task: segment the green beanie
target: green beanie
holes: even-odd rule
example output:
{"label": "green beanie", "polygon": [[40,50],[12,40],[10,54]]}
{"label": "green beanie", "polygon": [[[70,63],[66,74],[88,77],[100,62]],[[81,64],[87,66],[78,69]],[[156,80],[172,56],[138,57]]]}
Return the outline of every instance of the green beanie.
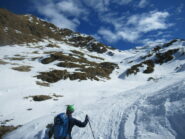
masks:
{"label": "green beanie", "polygon": [[74,105],[67,105],[67,111],[72,112],[70,113],[74,112],[75,108],[74,110]]}

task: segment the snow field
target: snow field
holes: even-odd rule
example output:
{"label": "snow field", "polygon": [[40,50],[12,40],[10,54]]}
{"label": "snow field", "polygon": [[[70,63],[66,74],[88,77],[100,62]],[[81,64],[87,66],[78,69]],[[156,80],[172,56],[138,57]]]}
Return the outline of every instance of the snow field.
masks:
{"label": "snow field", "polygon": [[[184,58],[173,60],[162,65],[155,65],[155,69],[153,73],[149,74],[138,73],[137,75],[132,75],[128,77],[121,76],[130,66],[139,62],[140,60],[140,56],[146,55],[150,48],[131,50],[121,52],[117,51],[113,51],[115,54],[111,57],[106,54],[91,53],[91,55],[104,57],[103,58],[107,61],[118,63],[120,68],[115,70],[111,75],[111,80],[99,81],[73,81],[67,80],[58,82],[50,85],[50,87],[41,87],[34,83],[38,80],[32,76],[37,75],[37,72],[50,70],[48,69],[57,67],[53,63],[46,65],[41,64],[38,60],[34,61],[30,61],[29,58],[36,55],[31,53],[34,49],[40,52],[37,56],[46,56],[42,53],[45,51],[63,51],[67,53],[74,49],[79,50],[79,49],[57,42],[60,47],[62,48],[43,48],[44,49],[32,48],[38,44],[33,45],[29,48],[25,46],[19,46],[13,47],[9,46],[0,48],[1,55],[0,59],[18,54],[25,54],[26,60],[16,62],[21,65],[30,65],[33,67],[30,72],[19,72],[11,69],[12,64],[0,65],[0,77],[3,77],[0,81],[0,102],[2,107],[0,107],[0,121],[8,119],[14,119],[7,124],[10,125],[23,125],[23,126],[5,136],[4,139],[41,139],[45,138],[46,125],[53,122],[53,117],[57,114],[65,111],[65,105],[70,104],[74,104],[76,108],[75,117],[83,121],[86,113],[89,115],[93,130],[97,139],[172,139],[176,138],[181,139],[185,136],[184,132],[185,118],[185,107],[184,103],[185,99],[185,89],[184,70],[176,71],[176,67],[185,64]],[[35,102],[23,98],[27,96],[42,94],[51,95],[54,93],[65,96],[54,102],[53,99],[41,102]],[[81,129],[75,127],[72,132],[73,138],[88,139],[93,139],[90,128],[88,127]],[[167,49],[183,47],[183,43],[179,42]],[[158,81],[146,81],[150,77],[154,77]],[[39,45],[44,46],[48,43],[47,42],[39,43]],[[32,111],[28,111],[27,108],[32,108]],[[129,61],[135,61],[129,65]],[[81,50],[86,53],[86,50]],[[5,60],[8,62],[13,62],[11,61]]]}

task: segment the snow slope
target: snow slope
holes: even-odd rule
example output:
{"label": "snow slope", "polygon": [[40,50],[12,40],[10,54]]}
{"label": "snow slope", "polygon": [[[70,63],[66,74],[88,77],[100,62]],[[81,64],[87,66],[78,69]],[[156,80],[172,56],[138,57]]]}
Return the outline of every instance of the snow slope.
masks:
{"label": "snow slope", "polygon": [[[70,104],[74,104],[76,108],[75,117],[83,121],[86,113],[89,115],[92,126],[96,139],[176,139],[185,139],[185,72],[184,67],[185,63],[184,48],[184,41],[179,41],[164,49],[161,51],[166,51],[170,49],[180,48],[181,52],[178,52],[176,58],[161,65],[156,63],[154,72],[150,74],[145,74],[141,72],[135,75],[123,76],[126,70],[131,66],[140,62],[140,57],[146,55],[154,46],[145,47],[141,47],[131,50],[124,51],[112,50],[115,56],[110,56],[106,54],[98,54],[94,52],[90,55],[100,56],[107,61],[116,63],[120,66],[111,75],[111,80],[93,81],[89,80],[85,81],[78,81],[62,80],[52,84],[48,87],[39,86],[34,83],[38,80],[34,77],[38,72],[52,68],[56,68],[53,63],[46,65],[41,64],[39,60],[31,61],[30,59],[36,56],[43,56],[45,51],[63,51],[68,54],[72,50],[79,49],[60,42],[53,41],[61,48],[49,48],[43,47],[48,43],[47,41],[38,43],[42,49],[36,47],[38,44],[30,44],[30,48],[26,45],[18,46],[12,46],[0,47],[0,58],[9,63],[5,65],[0,65],[0,113],[0,121],[11,119],[6,125],[24,125],[13,132],[6,135],[3,139],[45,139],[46,125],[53,122],[53,117],[57,114],[65,111],[65,105]],[[17,54],[27,57],[24,60],[15,62],[20,65],[31,65],[33,69],[29,72],[19,72],[11,69],[14,63],[8,59]],[[28,96],[42,94],[52,95],[54,93],[65,96],[56,101],[52,99],[40,102],[36,102],[23,98]],[[72,132],[73,138],[88,139],[93,139],[90,128],[88,127],[81,129],[75,127]],[[156,80],[147,81],[148,77],[152,77]],[[89,53],[86,49],[81,49],[82,52]],[[39,54],[33,54],[32,51],[38,51]],[[94,60],[89,57],[86,55],[89,60]],[[28,111],[29,107],[33,110]],[[98,59],[94,61],[98,62]]]}

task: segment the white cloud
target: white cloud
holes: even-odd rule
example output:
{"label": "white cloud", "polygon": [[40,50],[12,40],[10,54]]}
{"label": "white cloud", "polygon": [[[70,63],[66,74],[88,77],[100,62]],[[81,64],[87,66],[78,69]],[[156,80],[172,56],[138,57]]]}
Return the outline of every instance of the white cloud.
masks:
{"label": "white cloud", "polygon": [[[156,30],[160,30],[165,29],[171,26],[171,24],[166,23],[166,21],[169,15],[169,13],[167,12],[151,11],[153,12],[143,14],[133,15],[129,17],[116,17],[116,16],[112,14],[112,15],[110,14],[106,16],[102,19],[103,21],[108,23],[114,26],[114,29],[115,31],[113,40],[117,40],[121,39],[133,42],[136,40],[137,40],[142,37],[145,33],[150,32]],[[109,33],[108,32],[108,30],[106,33],[101,31],[101,35],[105,35],[106,36],[105,38],[111,39],[107,34],[110,34],[110,30]],[[112,35],[108,35],[110,36]]]}
{"label": "white cloud", "polygon": [[169,13],[167,12],[152,12],[147,15],[145,14],[141,15],[143,16],[139,16],[135,17],[137,18],[136,22],[133,23],[134,26],[139,26],[137,27],[138,31],[143,32],[147,32],[160,29],[165,29],[169,27],[170,25],[166,23],[166,20],[169,15]]}
{"label": "white cloud", "polygon": [[74,16],[80,16],[84,14],[86,14],[86,10],[78,4],[73,1],[65,0],[66,1],[62,1],[56,4],[57,9],[58,9],[64,13],[65,15]]}
{"label": "white cloud", "polygon": [[98,34],[102,35],[104,39],[108,41],[109,42],[114,42],[118,40],[119,38],[119,36],[115,33],[114,33],[110,30],[109,29],[101,28],[98,32]]}
{"label": "white cloud", "polygon": [[98,12],[98,14],[100,14],[104,12],[108,11],[108,6],[109,8],[110,2],[112,0],[82,0],[83,3],[88,7],[92,9],[96,12]]}
{"label": "white cloud", "polygon": [[146,0],[140,0],[139,4],[138,5],[139,8],[144,8],[148,3],[148,1]]}
{"label": "white cloud", "polygon": [[[97,14],[97,18],[102,18],[100,17],[105,15],[103,14],[112,13],[112,12],[109,8],[112,4],[123,5],[130,3],[133,0],[80,0],[82,1],[74,0],[64,0],[60,1],[54,0],[53,1],[49,0],[41,0],[39,1],[34,1],[37,10],[41,15],[45,16],[48,20],[48,21],[53,23],[59,27],[64,28],[68,28],[74,30],[80,25],[80,20],[90,21],[89,18],[90,11],[88,10],[91,10],[91,12],[96,12]],[[118,26],[120,25],[118,24],[117,24]]]}
{"label": "white cloud", "polygon": [[117,34],[123,39],[128,41],[133,42],[139,38],[140,37],[140,33],[136,31],[128,29],[126,29],[122,31],[118,31]]}
{"label": "white cloud", "polygon": [[[96,21],[101,22],[100,26],[98,32],[97,30],[99,36],[110,42],[115,42],[121,39],[129,41],[134,42],[138,40],[145,34],[152,31],[159,30],[163,30],[168,28],[172,25],[166,22],[170,14],[167,12],[154,11],[150,12],[133,15],[128,11],[122,13],[121,14],[119,10],[114,12],[111,8],[112,4],[119,7],[122,6],[126,6],[135,1],[131,0],[75,0],[56,0],[50,1],[52,0],[39,0],[43,2],[40,4],[37,2],[37,9],[39,13],[47,17],[49,21],[60,27],[64,28],[68,28],[74,30],[79,26],[82,20],[84,20],[90,24],[93,24],[93,21],[91,21],[91,11],[98,16]],[[140,8],[144,7],[148,4],[148,0],[139,0],[136,2]],[[112,29],[106,29],[110,27]],[[132,6],[134,5],[129,5]]]}
{"label": "white cloud", "polygon": [[102,36],[106,41],[111,42],[115,42],[122,39],[125,40],[132,42],[137,39],[139,38],[139,33],[134,31],[132,31],[129,29],[127,29],[120,31],[113,32],[109,29],[101,28],[98,32],[98,34]]}
{"label": "white cloud", "polygon": [[47,0],[43,1],[43,0],[39,1],[36,1],[34,2],[37,10],[40,14],[46,17],[47,17],[48,20],[57,26],[61,28],[68,28],[73,30],[77,30],[76,29],[80,23],[80,22],[78,19],[79,15],[80,16],[84,17],[82,19],[86,17],[88,13],[84,8],[80,7],[80,5],[76,3],[76,4],[72,1],[66,0],[58,3],[53,1]]}
{"label": "white cloud", "polygon": [[48,18],[49,18],[49,20],[57,26],[62,28],[66,28],[75,29],[77,26],[77,24],[72,22],[72,21],[68,19],[61,13],[57,10],[53,4],[49,4],[44,7],[39,7],[39,12]]}
{"label": "white cloud", "polygon": [[86,6],[91,8],[97,12],[99,13],[97,14],[101,14],[105,12],[110,12],[110,6],[117,4],[115,5],[126,5],[132,2],[134,0],[80,0],[82,1],[84,1],[82,2],[86,4]]}
{"label": "white cloud", "polygon": [[142,44],[147,45],[153,45],[154,46],[165,43],[166,42],[168,41],[165,39],[159,39],[155,40],[151,39],[145,39],[141,41]]}

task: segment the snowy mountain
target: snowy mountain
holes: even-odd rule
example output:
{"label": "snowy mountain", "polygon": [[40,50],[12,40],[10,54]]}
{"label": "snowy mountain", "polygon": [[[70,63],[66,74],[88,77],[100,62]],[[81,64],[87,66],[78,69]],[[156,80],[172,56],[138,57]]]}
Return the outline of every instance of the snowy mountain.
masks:
{"label": "snowy mountain", "polygon": [[[185,139],[185,46],[185,40],[179,39],[173,40],[164,44],[153,44],[129,50],[122,51],[111,48],[97,41],[93,37],[83,34],[77,33],[67,29],[60,29],[51,24],[41,20],[31,15],[16,15],[0,8],[0,78],[0,136],[4,139],[46,139],[47,126],[53,123],[53,117],[59,113],[64,112],[67,104],[74,104],[76,108],[74,116],[83,121],[85,114],[89,115],[92,126],[96,139]],[[88,127],[81,129],[75,127],[72,133],[73,138],[88,139],[93,139],[90,128]]]}

